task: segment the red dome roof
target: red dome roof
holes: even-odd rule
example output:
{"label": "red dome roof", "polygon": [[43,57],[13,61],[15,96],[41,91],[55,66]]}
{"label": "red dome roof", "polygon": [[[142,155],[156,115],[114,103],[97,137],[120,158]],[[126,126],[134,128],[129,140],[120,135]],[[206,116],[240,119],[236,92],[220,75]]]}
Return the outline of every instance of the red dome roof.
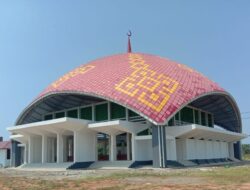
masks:
{"label": "red dome roof", "polygon": [[163,124],[178,110],[193,100],[206,94],[213,92],[226,92],[215,83],[196,71],[186,66],[164,58],[147,54],[137,53],[126,53],[102,58],[80,66],[62,77],[53,83],[39,95],[38,100],[50,94],[68,92],[85,94],[103,98],[125,106],[148,118],[155,123],[159,124]]}

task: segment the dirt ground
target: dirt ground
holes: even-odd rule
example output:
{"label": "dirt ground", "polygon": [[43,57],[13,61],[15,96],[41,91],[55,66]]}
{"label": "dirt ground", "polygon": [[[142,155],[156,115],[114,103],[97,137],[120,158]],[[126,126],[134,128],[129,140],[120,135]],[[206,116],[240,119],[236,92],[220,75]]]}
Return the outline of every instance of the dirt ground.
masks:
{"label": "dirt ground", "polygon": [[39,190],[56,189],[64,190],[62,189],[93,190],[99,189],[108,190],[120,190],[118,189],[131,190],[139,189],[148,190],[154,189],[165,190],[196,190],[200,189],[215,190],[219,189],[232,190],[250,190],[250,164],[245,164],[240,166],[228,166],[196,168],[180,169],[144,169],[110,170],[69,170],[63,171],[49,170],[34,170],[12,169],[0,169],[0,190],[24,190]]}

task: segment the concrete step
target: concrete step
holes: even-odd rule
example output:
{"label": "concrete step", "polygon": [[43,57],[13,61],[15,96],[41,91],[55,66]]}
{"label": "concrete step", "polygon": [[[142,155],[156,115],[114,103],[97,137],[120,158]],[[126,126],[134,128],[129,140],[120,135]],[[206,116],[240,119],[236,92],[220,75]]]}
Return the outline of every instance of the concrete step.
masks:
{"label": "concrete step", "polygon": [[128,169],[129,167],[133,162],[134,161],[97,161],[90,165],[89,169]]}
{"label": "concrete step", "polygon": [[237,162],[241,162],[241,160],[234,158],[230,158],[232,161]]}
{"label": "concrete step", "polygon": [[74,163],[72,162],[64,162],[62,163],[34,163],[24,164],[20,166],[19,167],[19,168],[24,169],[66,169],[72,165]]}

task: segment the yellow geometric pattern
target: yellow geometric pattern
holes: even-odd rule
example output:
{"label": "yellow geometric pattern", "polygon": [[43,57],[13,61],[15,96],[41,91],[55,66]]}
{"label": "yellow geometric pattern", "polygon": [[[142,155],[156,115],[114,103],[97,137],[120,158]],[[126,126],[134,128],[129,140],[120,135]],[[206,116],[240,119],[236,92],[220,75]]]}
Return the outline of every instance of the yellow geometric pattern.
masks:
{"label": "yellow geometric pattern", "polygon": [[171,96],[176,90],[179,84],[178,82],[171,78],[163,74],[150,69],[148,64],[145,64],[145,61],[141,55],[137,54],[129,54],[129,61],[130,67],[134,70],[131,75],[127,77],[114,87],[115,89],[123,93],[135,98],[142,103],[155,111],[160,112],[166,104]]}
{"label": "yellow geometric pattern", "polygon": [[72,78],[78,75],[83,74],[84,74],[89,71],[93,69],[96,66],[90,65],[86,65],[88,66],[81,66],[66,74],[53,83],[52,84],[53,87],[56,88],[71,78]]}

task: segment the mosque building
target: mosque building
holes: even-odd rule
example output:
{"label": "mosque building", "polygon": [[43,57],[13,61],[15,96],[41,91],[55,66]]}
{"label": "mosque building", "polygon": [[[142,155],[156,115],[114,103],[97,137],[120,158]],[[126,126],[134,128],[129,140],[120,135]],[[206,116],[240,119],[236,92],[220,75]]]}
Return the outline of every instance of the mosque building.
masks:
{"label": "mosque building", "polygon": [[11,165],[29,167],[36,165],[40,167],[51,165],[70,169],[79,168],[88,168],[109,165],[115,165],[127,167],[136,167],[144,165],[150,165],[154,167],[189,166],[214,163],[233,162],[241,159],[241,139],[248,137],[242,131],[242,123],[239,109],[232,95],[217,84],[195,70],[187,66],[159,56],[142,53],[135,53],[131,51],[130,34],[128,36],[128,53],[113,55],[98,59],[82,65],[71,71],[52,83],[33,100],[23,111],[18,118],[14,126],[7,128],[11,135],[12,142],[11,147]]}

